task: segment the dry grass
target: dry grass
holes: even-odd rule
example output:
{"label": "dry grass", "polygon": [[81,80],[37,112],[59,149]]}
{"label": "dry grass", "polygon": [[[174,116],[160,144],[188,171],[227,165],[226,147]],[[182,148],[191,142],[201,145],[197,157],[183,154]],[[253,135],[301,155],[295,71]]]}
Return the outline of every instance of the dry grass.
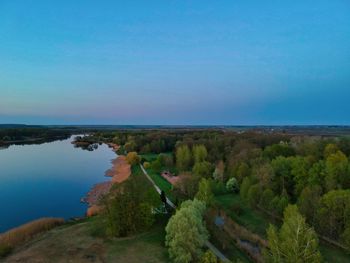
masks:
{"label": "dry grass", "polygon": [[25,224],[18,227],[10,230],[0,235],[0,245],[4,245],[12,247],[15,247],[29,240],[38,234],[49,230],[56,226],[60,225],[60,224],[64,223],[64,219],[58,218],[42,218]]}
{"label": "dry grass", "polygon": [[92,218],[84,222],[71,225],[65,225],[51,230],[18,247],[6,258],[0,261],[1,263],[65,263],[69,262],[80,263],[92,262],[97,263],[133,263],[137,262],[150,263],[161,263],[169,262],[167,255],[167,250],[164,245],[165,227],[165,222],[160,221],[148,232],[138,235],[125,238],[115,238],[107,240],[99,237],[91,236],[91,229],[94,219]]}

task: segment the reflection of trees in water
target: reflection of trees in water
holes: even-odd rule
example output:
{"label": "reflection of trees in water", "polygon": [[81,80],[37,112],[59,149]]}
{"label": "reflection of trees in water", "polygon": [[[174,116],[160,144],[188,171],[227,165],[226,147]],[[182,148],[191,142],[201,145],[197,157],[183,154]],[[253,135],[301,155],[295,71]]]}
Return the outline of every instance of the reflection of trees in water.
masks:
{"label": "reflection of trees in water", "polygon": [[88,136],[76,136],[73,141],[72,144],[74,144],[76,148],[80,148],[84,150],[93,151],[97,149],[99,145],[102,145],[102,141],[98,138],[96,136],[90,135],[86,135]]}
{"label": "reflection of trees in water", "polygon": [[97,143],[93,143],[95,144],[91,144],[83,145],[75,144],[75,148],[81,148],[82,150],[93,151],[97,149],[98,149],[99,144]]}
{"label": "reflection of trees in water", "polygon": [[1,146],[0,144],[0,150],[4,150],[8,148],[10,147],[7,145],[5,145]]}

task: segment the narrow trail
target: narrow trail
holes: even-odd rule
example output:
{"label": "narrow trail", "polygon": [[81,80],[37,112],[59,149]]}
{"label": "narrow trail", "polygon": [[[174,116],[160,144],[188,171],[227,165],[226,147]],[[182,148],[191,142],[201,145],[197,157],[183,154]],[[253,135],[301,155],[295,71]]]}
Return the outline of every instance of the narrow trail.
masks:
{"label": "narrow trail", "polygon": [[[229,259],[212,244],[212,243],[208,241],[207,240],[206,245],[221,261],[225,262],[229,262]],[[148,174],[142,164],[140,164],[140,167],[144,174],[147,178],[152,184],[158,193],[161,194],[161,189],[159,188]],[[167,204],[174,209],[176,209],[176,207],[174,203],[166,197]]]}

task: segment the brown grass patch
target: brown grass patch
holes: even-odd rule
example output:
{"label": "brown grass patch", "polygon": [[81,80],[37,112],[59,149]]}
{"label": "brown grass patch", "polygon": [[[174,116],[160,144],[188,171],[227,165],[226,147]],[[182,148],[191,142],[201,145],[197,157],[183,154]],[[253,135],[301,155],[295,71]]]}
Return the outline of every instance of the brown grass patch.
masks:
{"label": "brown grass patch", "polygon": [[42,218],[25,224],[18,227],[10,230],[0,235],[0,245],[6,245],[12,247],[18,246],[18,245],[23,243],[31,239],[36,235],[43,232],[47,231],[63,223],[64,223],[64,219],[60,218]]}
{"label": "brown grass patch", "polygon": [[112,161],[113,167],[106,172],[106,175],[112,177],[112,182],[115,183],[120,183],[126,180],[131,174],[131,166],[126,159],[126,157],[122,155],[120,156],[119,156],[114,160]]}

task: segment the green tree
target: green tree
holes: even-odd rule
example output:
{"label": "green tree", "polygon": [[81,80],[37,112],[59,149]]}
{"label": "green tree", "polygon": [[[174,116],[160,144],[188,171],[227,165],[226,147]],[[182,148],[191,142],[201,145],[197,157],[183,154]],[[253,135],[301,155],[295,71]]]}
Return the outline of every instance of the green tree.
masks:
{"label": "green tree", "polygon": [[250,177],[245,177],[242,182],[241,186],[240,187],[240,195],[242,199],[247,200],[248,194],[249,189],[253,182],[252,181]]}
{"label": "green tree", "polygon": [[191,152],[188,146],[186,145],[182,145],[178,147],[176,151],[176,164],[177,168],[180,172],[184,171],[188,171],[190,167],[191,161]]}
{"label": "green tree", "polygon": [[259,202],[260,196],[260,188],[259,184],[255,184],[251,186],[248,191],[247,200],[252,207],[256,206]]}
{"label": "green tree", "polygon": [[195,145],[193,148],[193,150],[194,162],[197,163],[206,161],[207,155],[208,155],[206,147],[203,145]]}
{"label": "green tree", "polygon": [[275,175],[274,180],[274,188],[273,190],[277,193],[279,190],[281,194],[283,191],[287,191],[289,195],[290,194],[294,194],[294,183],[293,178],[291,173],[292,167],[292,159],[281,156],[279,156],[271,162],[271,164],[274,170]]}
{"label": "green tree", "polygon": [[124,149],[128,152],[130,152],[135,151],[137,146],[135,142],[133,141],[134,140],[130,141],[126,143],[125,142]]}
{"label": "green tree", "polygon": [[187,198],[194,198],[195,195],[198,191],[199,182],[201,178],[186,172],[187,173],[182,173],[179,175],[181,178],[175,185],[174,189],[179,195],[183,195]]}
{"label": "green tree", "polygon": [[271,182],[272,179],[274,175],[274,171],[272,167],[269,163],[265,163],[261,165],[259,165],[257,166],[254,171],[254,175],[257,179],[258,177],[259,184],[261,188],[267,187]]}
{"label": "green tree", "polygon": [[250,170],[249,165],[245,162],[241,162],[237,169],[237,171],[235,177],[237,178],[240,183],[241,183],[244,178],[250,175]]}
{"label": "green tree", "polygon": [[295,153],[294,149],[290,146],[289,145],[284,143],[279,143],[281,144],[274,144],[266,147],[263,153],[263,155],[271,160],[279,156],[290,157],[288,156],[293,156]]}
{"label": "green tree", "polygon": [[130,165],[135,165],[139,163],[140,163],[141,158],[140,158],[136,152],[129,152],[126,157],[126,159]]}
{"label": "green tree", "polygon": [[326,171],[325,183],[327,190],[339,189],[344,187],[348,187],[350,186],[349,163],[347,157],[340,151],[335,152],[337,153],[331,154],[330,154],[326,160],[326,164],[325,173]]}
{"label": "green tree", "polygon": [[318,248],[318,239],[314,230],[306,224],[305,219],[299,212],[296,205],[290,205],[285,209],[283,224],[279,231],[273,226],[271,224],[267,232],[269,245],[269,249],[264,251],[264,255],[266,262],[277,263],[316,263],[321,262],[321,255]]}
{"label": "green tree", "polygon": [[[336,240],[340,238],[343,234],[345,232],[346,228],[350,226],[350,190],[333,190],[323,195],[321,199],[317,217],[318,219],[318,224],[320,231],[329,237]],[[345,241],[346,244],[349,241]]]}
{"label": "green tree", "polygon": [[308,172],[310,168],[310,165],[307,159],[300,156],[296,157],[291,158],[291,174],[295,183],[295,193],[294,191],[295,196],[299,196],[302,190],[308,182],[309,176]]}
{"label": "green tree", "polygon": [[177,211],[175,215],[171,217],[166,227],[166,245],[168,248],[170,258],[176,263],[198,262],[200,260],[202,253],[202,249],[207,241],[209,236],[203,221],[203,216],[205,209],[205,205],[202,201],[196,200],[189,200],[182,203],[181,208]]}
{"label": "green tree", "polygon": [[106,227],[106,234],[109,236],[115,236],[122,237],[137,233],[147,229],[153,224],[155,218],[152,212],[152,209],[159,206],[160,202],[158,194],[152,189],[142,180],[141,180],[132,176],[127,180],[120,184],[115,184],[111,190],[110,194],[104,198],[103,203],[105,208],[102,220],[105,221]]}
{"label": "green tree", "polygon": [[203,255],[201,258],[200,263],[219,263],[219,261],[215,255],[209,250],[207,250]]}
{"label": "green tree", "polygon": [[239,191],[239,187],[237,179],[234,177],[233,177],[229,179],[226,184],[226,189],[230,192],[235,192]]}
{"label": "green tree", "polygon": [[309,185],[318,185],[325,189],[325,184],[324,180],[325,176],[325,161],[323,160],[319,160],[318,162],[314,163],[309,171],[308,182]]}
{"label": "green tree", "polygon": [[269,209],[270,209],[272,200],[273,200],[274,196],[274,194],[272,190],[270,189],[265,189],[262,194],[261,198],[260,203],[264,208]]}
{"label": "green tree", "polygon": [[212,192],[210,181],[204,178],[203,177],[199,183],[199,189],[195,197],[197,199],[203,202],[208,206],[209,206],[213,203],[214,197],[213,193]]}
{"label": "green tree", "polygon": [[326,159],[332,154],[338,153],[336,152],[339,150],[338,146],[332,143],[328,144],[327,144],[324,150],[324,158]]}
{"label": "green tree", "polygon": [[316,219],[316,215],[318,207],[320,202],[322,191],[321,187],[317,185],[312,185],[314,186],[308,186],[303,189],[299,197],[298,202],[298,206],[301,213],[305,216],[307,220],[310,224],[314,225]]}
{"label": "green tree", "polygon": [[211,163],[207,162],[208,161],[205,161],[201,162],[196,162],[194,166],[193,167],[192,172],[194,176],[201,177],[210,178],[211,176],[213,167],[212,167]]}

